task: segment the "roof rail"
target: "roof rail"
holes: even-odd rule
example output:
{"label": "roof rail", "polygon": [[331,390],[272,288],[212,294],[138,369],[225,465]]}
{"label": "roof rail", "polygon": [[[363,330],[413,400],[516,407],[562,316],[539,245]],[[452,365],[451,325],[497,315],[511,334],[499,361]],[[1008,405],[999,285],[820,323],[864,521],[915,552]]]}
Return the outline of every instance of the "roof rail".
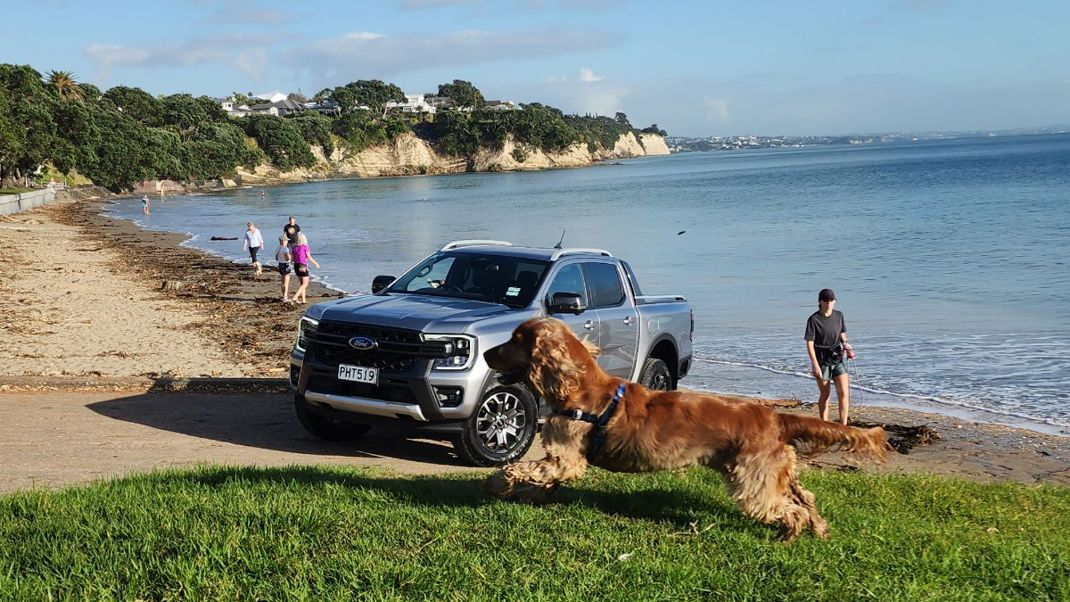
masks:
{"label": "roof rail", "polygon": [[461,247],[481,245],[508,246],[512,246],[512,243],[506,241],[474,239],[472,240],[461,240],[450,242],[440,249],[440,251],[445,251]]}
{"label": "roof rail", "polygon": [[591,254],[612,257],[611,253],[603,249],[587,248],[568,248],[564,249],[558,249],[553,252],[550,258],[550,261],[555,261],[559,258],[566,255],[581,254]]}

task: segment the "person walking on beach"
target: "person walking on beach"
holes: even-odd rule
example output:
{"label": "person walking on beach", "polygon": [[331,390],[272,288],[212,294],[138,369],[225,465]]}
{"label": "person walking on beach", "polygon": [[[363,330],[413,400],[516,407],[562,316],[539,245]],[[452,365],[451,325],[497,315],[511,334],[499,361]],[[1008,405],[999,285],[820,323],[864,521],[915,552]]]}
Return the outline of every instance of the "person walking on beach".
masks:
{"label": "person walking on beach", "polygon": [[277,270],[282,280],[282,289],[283,295],[282,300],[287,303],[291,302],[288,291],[290,278],[292,257],[291,251],[288,245],[289,242],[286,236],[279,236],[279,246],[276,252],[275,257],[278,263]]}
{"label": "person walking on beach", "polygon": [[283,231],[289,240],[291,247],[296,244],[297,235],[300,231],[300,226],[297,224],[295,216],[291,215],[289,218],[288,223],[284,226]]}
{"label": "person walking on beach", "polygon": [[844,317],[842,312],[835,310],[836,296],[832,290],[827,288],[820,291],[818,297],[818,310],[811,315],[807,322],[804,337],[811,366],[811,370],[819,389],[818,409],[821,420],[828,420],[829,412],[828,403],[831,391],[830,380],[835,383],[838,402],[839,422],[844,425],[848,424],[848,417],[850,398],[849,379],[845,356],[852,349],[848,343]]}
{"label": "person walking on beach", "polygon": [[143,195],[141,199],[142,208],[144,214],[150,214],[150,201],[147,195]]}
{"label": "person walking on beach", "polygon": [[292,248],[291,252],[294,263],[294,272],[299,280],[299,288],[294,292],[293,301],[296,303],[307,303],[306,293],[310,278],[308,264],[310,263],[317,268],[321,268],[319,264],[312,256],[306,235],[302,233],[298,233],[296,238],[297,242]]}
{"label": "person walking on beach", "polygon": [[244,235],[243,249],[248,249],[251,258],[252,264],[256,271],[256,275],[262,274],[262,266],[258,259],[258,254],[264,243],[260,232],[252,222],[248,222],[246,231]]}

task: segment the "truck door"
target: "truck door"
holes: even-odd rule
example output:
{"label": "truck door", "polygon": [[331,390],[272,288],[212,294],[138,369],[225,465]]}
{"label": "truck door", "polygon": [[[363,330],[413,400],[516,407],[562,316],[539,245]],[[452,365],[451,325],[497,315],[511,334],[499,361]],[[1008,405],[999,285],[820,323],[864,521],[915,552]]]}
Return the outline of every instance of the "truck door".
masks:
{"label": "truck door", "polygon": [[[584,277],[583,271],[578,263],[564,264],[551,276],[550,283],[544,298],[544,308],[548,308],[554,292],[565,292],[579,294],[585,306],[590,307],[590,301]],[[547,314],[568,324],[579,338],[598,345],[598,315],[593,311],[589,310],[579,314]]]}
{"label": "truck door", "polygon": [[589,306],[597,315],[599,324],[597,342],[602,351],[597,361],[604,371],[627,380],[631,377],[636,359],[639,335],[639,322],[637,312],[631,300],[626,294],[618,265],[614,262],[583,262],[583,271],[591,298]]}

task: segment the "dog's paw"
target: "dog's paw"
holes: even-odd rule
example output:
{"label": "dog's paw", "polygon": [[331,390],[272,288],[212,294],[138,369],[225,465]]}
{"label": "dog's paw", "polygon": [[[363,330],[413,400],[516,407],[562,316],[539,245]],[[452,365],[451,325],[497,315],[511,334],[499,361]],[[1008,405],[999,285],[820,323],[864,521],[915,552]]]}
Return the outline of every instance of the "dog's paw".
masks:
{"label": "dog's paw", "polygon": [[549,486],[522,481],[511,475],[506,471],[499,471],[487,477],[483,482],[483,487],[486,492],[500,499],[538,505],[548,503],[550,494],[556,489],[556,485]]}
{"label": "dog's paw", "polygon": [[502,499],[511,499],[515,489],[515,481],[501,470],[485,478],[482,484],[484,491],[495,497]]}

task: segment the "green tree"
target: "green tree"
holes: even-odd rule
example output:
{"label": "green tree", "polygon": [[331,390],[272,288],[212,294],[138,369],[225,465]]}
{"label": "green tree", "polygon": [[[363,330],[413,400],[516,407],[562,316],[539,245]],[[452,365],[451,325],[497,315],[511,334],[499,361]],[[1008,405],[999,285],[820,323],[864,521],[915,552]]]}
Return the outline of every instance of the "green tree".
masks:
{"label": "green tree", "polygon": [[115,86],[104,93],[103,97],[109,100],[125,115],[146,125],[156,127],[163,125],[163,110],[162,103],[156,98],[139,88],[123,86]]}
{"label": "green tree", "polygon": [[163,123],[180,136],[184,140],[191,140],[195,134],[198,126],[210,121],[208,113],[204,104],[188,94],[175,94],[162,98],[162,111]]}
{"label": "green tree", "polygon": [[50,159],[57,144],[56,127],[53,116],[58,103],[58,95],[47,90],[39,72],[25,65],[0,64],[0,118],[0,172],[0,185],[9,186],[16,183],[24,185],[28,182],[28,176]]}
{"label": "green tree", "polygon": [[332,120],[314,111],[305,111],[286,118],[298,127],[304,140],[311,145],[318,145],[322,148],[325,155],[329,157],[333,152],[334,148],[331,136],[332,128]]}
{"label": "green tree", "polygon": [[438,96],[449,98],[457,107],[462,108],[478,109],[483,107],[485,103],[484,95],[470,82],[456,79],[452,83],[442,84],[438,86]]}
{"label": "green tree", "polygon": [[317,94],[318,98],[330,99],[338,103],[343,113],[359,110],[358,107],[365,106],[380,115],[385,116],[387,103],[391,101],[402,102],[406,99],[404,93],[396,84],[389,84],[379,80],[359,80],[336,88],[323,90]]}
{"label": "green tree", "polygon": [[308,144],[302,136],[300,128],[288,119],[281,119],[268,115],[250,115],[242,119],[246,133],[255,138],[260,147],[273,165],[283,170],[289,170],[299,167],[309,167],[315,164],[315,158],[312,154]]}

